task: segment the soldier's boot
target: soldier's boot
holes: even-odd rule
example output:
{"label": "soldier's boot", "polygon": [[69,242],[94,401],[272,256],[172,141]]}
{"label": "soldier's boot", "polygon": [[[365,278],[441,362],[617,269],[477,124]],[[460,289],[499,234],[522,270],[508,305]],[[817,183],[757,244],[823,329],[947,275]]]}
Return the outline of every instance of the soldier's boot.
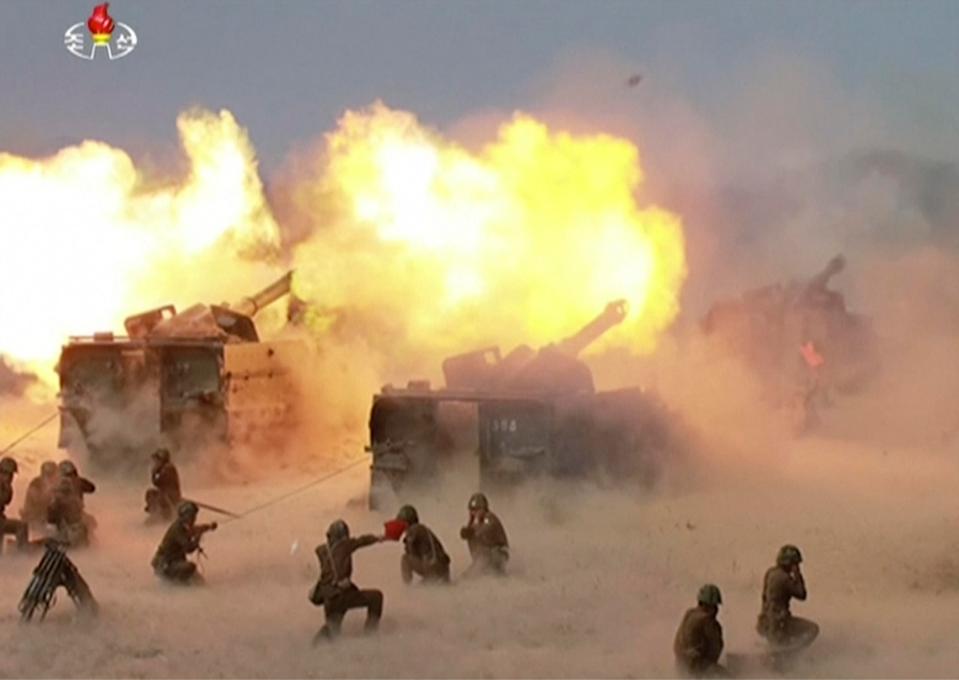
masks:
{"label": "soldier's boot", "polygon": [[345,611],[333,610],[325,609],[326,620],[325,623],[315,635],[312,642],[314,646],[326,641],[332,642],[339,634],[342,622],[345,615]]}
{"label": "soldier's boot", "polygon": [[324,625],[317,631],[312,640],[312,645],[316,646],[324,642],[330,642],[334,639],[334,634],[328,625]]}
{"label": "soldier's boot", "polygon": [[431,584],[450,584],[450,568],[449,564],[441,564],[434,565],[424,576],[424,581]]}
{"label": "soldier's boot", "polygon": [[815,622],[799,617],[791,617],[788,622],[786,629],[787,643],[791,652],[797,652],[806,648],[819,636],[819,626]]}
{"label": "soldier's boot", "polygon": [[367,611],[367,617],[364,628],[367,633],[375,632],[378,628],[382,614],[384,598],[382,592],[378,590],[364,590],[359,592],[366,601]]}
{"label": "soldier's boot", "polygon": [[202,577],[197,572],[197,568],[196,564],[187,560],[169,563],[163,568],[161,573],[163,577],[172,582],[178,584],[188,585],[192,583],[203,583]]}

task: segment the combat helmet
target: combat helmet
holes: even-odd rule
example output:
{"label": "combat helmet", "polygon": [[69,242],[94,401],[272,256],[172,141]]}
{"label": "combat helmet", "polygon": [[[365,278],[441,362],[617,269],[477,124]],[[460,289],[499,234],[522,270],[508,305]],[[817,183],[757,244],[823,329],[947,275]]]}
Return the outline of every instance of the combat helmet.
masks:
{"label": "combat helmet", "polygon": [[58,473],[58,469],[57,464],[53,461],[46,461],[42,463],[40,471],[42,477],[49,478],[55,477]]}
{"label": "combat helmet", "polygon": [[199,511],[198,505],[191,501],[183,501],[178,508],[178,515],[181,519],[190,518],[190,517],[195,518]]}
{"label": "combat helmet", "polygon": [[787,567],[796,564],[800,564],[803,560],[800,550],[794,545],[788,544],[781,547],[777,555],[776,561],[777,565]]}
{"label": "combat helmet", "polygon": [[418,513],[412,505],[407,504],[401,507],[398,512],[396,519],[404,521],[409,525],[411,525],[419,523]]}
{"label": "combat helmet", "polygon": [[720,589],[714,584],[709,583],[702,586],[699,590],[697,598],[699,604],[713,606],[717,606],[722,604],[722,599]]}
{"label": "combat helmet", "polygon": [[11,475],[18,472],[18,466],[16,462],[13,458],[9,457],[5,457],[0,460],[0,473],[9,474]]}
{"label": "combat helmet", "polygon": [[157,448],[151,455],[152,458],[160,462],[165,463],[170,461],[170,453],[168,449],[164,448]]}
{"label": "combat helmet", "polygon": [[473,511],[479,510],[488,511],[489,509],[489,503],[487,497],[482,492],[477,492],[472,495],[468,504],[468,510]]}
{"label": "combat helmet", "polygon": [[77,468],[73,462],[69,460],[64,460],[59,463],[58,467],[61,475],[66,477],[73,476],[77,476],[78,474]]}
{"label": "combat helmet", "polygon": [[331,545],[349,537],[349,528],[346,522],[342,519],[338,519],[330,524],[327,531],[327,541]]}

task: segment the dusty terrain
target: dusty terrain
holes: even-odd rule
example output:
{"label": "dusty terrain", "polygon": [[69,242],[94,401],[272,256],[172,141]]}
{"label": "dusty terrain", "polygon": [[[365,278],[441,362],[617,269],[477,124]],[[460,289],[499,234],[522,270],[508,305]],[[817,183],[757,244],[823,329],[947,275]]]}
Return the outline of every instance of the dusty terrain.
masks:
{"label": "dusty terrain", "polygon": [[[87,506],[101,521],[97,546],[73,555],[103,607],[99,621],[82,624],[64,593],[43,625],[20,626],[15,608],[37,558],[6,554],[0,564],[0,636],[11,642],[0,659],[0,675],[27,677],[507,677],[641,677],[674,675],[670,643],[680,616],[703,581],[715,581],[723,589],[727,651],[751,652],[759,645],[753,631],[762,574],[784,541],[802,546],[810,598],[795,611],[820,622],[824,634],[792,674],[825,677],[943,677],[959,666],[953,632],[959,624],[959,559],[956,555],[954,491],[959,481],[952,443],[935,450],[884,449],[819,436],[756,457],[736,456],[708,463],[698,474],[652,496],[621,490],[538,486],[513,499],[491,498],[506,526],[514,549],[508,580],[460,581],[450,588],[405,587],[399,577],[399,544],[380,544],[356,554],[355,581],[386,592],[385,619],[378,637],[363,637],[359,612],[349,615],[343,638],[334,645],[311,648],[310,641],[323,615],[306,600],[318,568],[312,551],[332,519],[343,515],[356,532],[379,531],[386,516],[364,510],[366,472],[364,464],[290,499],[226,525],[206,538],[205,587],[181,590],[158,582],[148,565],[162,528],[143,526],[140,484],[105,478]],[[339,465],[354,452],[344,447],[336,460],[243,485],[192,480],[189,468],[183,474],[189,495],[242,511],[272,499]],[[419,501],[420,516],[439,533],[454,559],[454,576],[465,568],[468,556],[457,534],[471,482],[466,474],[444,495]],[[30,438],[16,450],[24,461],[53,452],[53,427]],[[30,472],[17,479],[17,508]]]}

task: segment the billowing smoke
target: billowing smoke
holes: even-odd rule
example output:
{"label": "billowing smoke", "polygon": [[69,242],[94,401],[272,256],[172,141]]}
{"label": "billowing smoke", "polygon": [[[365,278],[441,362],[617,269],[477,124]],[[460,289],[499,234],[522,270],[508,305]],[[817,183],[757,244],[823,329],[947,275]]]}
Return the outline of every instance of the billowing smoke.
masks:
{"label": "billowing smoke", "polygon": [[19,369],[15,366],[4,356],[0,354],[0,396],[20,396],[32,385],[36,384],[37,378],[33,373]]}
{"label": "billowing smoke", "polygon": [[187,173],[172,181],[146,175],[124,151],[92,140],[63,149],[47,159],[31,159],[0,153],[0,201],[6,206],[5,227],[0,239],[7,262],[0,273],[0,285],[10,293],[0,304],[3,327],[0,350],[20,362],[31,364],[47,382],[54,382],[53,369],[59,347],[69,335],[91,334],[96,331],[121,331],[125,316],[171,302],[184,307],[197,302],[223,302],[245,293],[250,281],[269,281],[276,270],[269,262],[278,244],[277,226],[266,207],[252,149],[245,132],[229,112],[184,112],[177,122],[187,162]]}

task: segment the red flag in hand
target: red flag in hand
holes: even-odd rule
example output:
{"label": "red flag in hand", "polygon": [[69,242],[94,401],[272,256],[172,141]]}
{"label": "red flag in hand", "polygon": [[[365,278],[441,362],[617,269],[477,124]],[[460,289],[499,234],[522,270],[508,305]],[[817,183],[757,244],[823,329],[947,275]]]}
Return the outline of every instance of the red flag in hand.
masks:
{"label": "red flag in hand", "polygon": [[407,523],[398,519],[394,519],[384,523],[384,535],[389,540],[398,541],[402,536],[408,527]]}

